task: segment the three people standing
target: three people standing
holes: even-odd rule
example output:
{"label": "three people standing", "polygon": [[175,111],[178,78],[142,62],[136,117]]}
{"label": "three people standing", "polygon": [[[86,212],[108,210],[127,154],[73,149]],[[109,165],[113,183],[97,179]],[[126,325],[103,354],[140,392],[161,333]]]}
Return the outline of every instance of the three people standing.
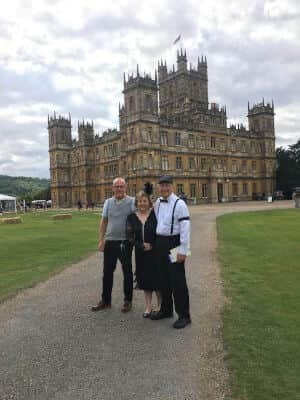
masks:
{"label": "three people standing", "polygon": [[[184,264],[189,250],[190,229],[189,212],[185,202],[177,197],[173,192],[172,178],[168,176],[160,177],[159,184],[160,197],[156,202],[153,211],[149,195],[144,192],[139,192],[134,205],[134,199],[126,195],[126,185],[124,179],[116,178],[113,183],[114,197],[105,201],[100,228],[99,250],[104,252],[103,283],[102,299],[96,306],[92,307],[92,311],[99,311],[111,306],[111,295],[113,283],[113,275],[118,258],[121,262],[124,278],[124,303],[122,311],[126,312],[131,309],[132,299],[133,280],[131,258],[133,245],[135,249],[136,275],[139,288],[145,290],[146,309],[143,316],[155,320],[173,317],[173,299],[178,319],[172,326],[177,329],[185,328],[191,321],[189,306],[189,294],[186,281]],[[159,310],[152,311],[152,291],[156,291]]]}

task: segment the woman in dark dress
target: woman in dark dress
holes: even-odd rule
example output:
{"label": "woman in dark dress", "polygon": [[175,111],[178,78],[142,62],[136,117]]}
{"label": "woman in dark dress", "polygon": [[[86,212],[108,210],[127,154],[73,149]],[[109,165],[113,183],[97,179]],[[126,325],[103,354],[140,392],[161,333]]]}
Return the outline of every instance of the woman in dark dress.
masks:
{"label": "woman in dark dress", "polygon": [[154,249],[157,222],[149,195],[142,191],[140,191],[136,197],[136,201],[137,211],[129,215],[127,218],[126,228],[128,240],[134,245],[135,249],[136,277],[138,288],[144,291],[145,295],[146,307],[143,317],[147,319],[150,315],[152,310],[152,292],[155,291],[157,296],[158,309],[160,309],[161,297],[159,291],[159,276]]}

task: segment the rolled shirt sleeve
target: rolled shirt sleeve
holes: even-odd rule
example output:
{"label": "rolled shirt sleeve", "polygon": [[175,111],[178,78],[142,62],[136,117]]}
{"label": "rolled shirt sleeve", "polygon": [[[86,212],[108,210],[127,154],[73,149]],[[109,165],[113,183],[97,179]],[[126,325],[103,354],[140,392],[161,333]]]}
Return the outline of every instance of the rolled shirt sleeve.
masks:
{"label": "rolled shirt sleeve", "polygon": [[182,202],[184,201],[180,202],[180,207],[178,207],[178,218],[180,234],[180,240],[179,253],[183,255],[187,255],[190,247],[190,225],[189,212],[188,208],[184,202]]}

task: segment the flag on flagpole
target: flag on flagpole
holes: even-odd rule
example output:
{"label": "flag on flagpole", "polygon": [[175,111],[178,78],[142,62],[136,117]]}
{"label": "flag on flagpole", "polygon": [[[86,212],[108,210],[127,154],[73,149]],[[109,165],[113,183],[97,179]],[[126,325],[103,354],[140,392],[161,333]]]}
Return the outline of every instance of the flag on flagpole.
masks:
{"label": "flag on flagpole", "polygon": [[181,38],[181,33],[175,40],[173,43],[174,46],[177,42],[179,42],[179,41]]}

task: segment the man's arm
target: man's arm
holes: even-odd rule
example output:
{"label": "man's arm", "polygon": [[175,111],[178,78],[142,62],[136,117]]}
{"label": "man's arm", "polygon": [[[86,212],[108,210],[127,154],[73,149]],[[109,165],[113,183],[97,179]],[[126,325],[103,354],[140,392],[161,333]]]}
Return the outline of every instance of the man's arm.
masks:
{"label": "man's arm", "polygon": [[99,251],[103,252],[104,250],[104,246],[105,242],[104,239],[106,232],[108,221],[108,219],[104,217],[102,217],[99,227],[99,243],[98,247]]}
{"label": "man's arm", "polygon": [[180,207],[178,215],[178,219],[180,226],[180,246],[178,254],[178,262],[182,262],[185,261],[186,256],[188,252],[190,240],[190,225],[189,212],[188,208],[184,202],[180,202]]}
{"label": "man's arm", "polygon": [[103,252],[104,250],[104,245],[105,241],[104,240],[106,232],[108,221],[108,200],[105,200],[103,207],[102,214],[102,216],[99,227],[99,243],[98,247],[99,251]]}

